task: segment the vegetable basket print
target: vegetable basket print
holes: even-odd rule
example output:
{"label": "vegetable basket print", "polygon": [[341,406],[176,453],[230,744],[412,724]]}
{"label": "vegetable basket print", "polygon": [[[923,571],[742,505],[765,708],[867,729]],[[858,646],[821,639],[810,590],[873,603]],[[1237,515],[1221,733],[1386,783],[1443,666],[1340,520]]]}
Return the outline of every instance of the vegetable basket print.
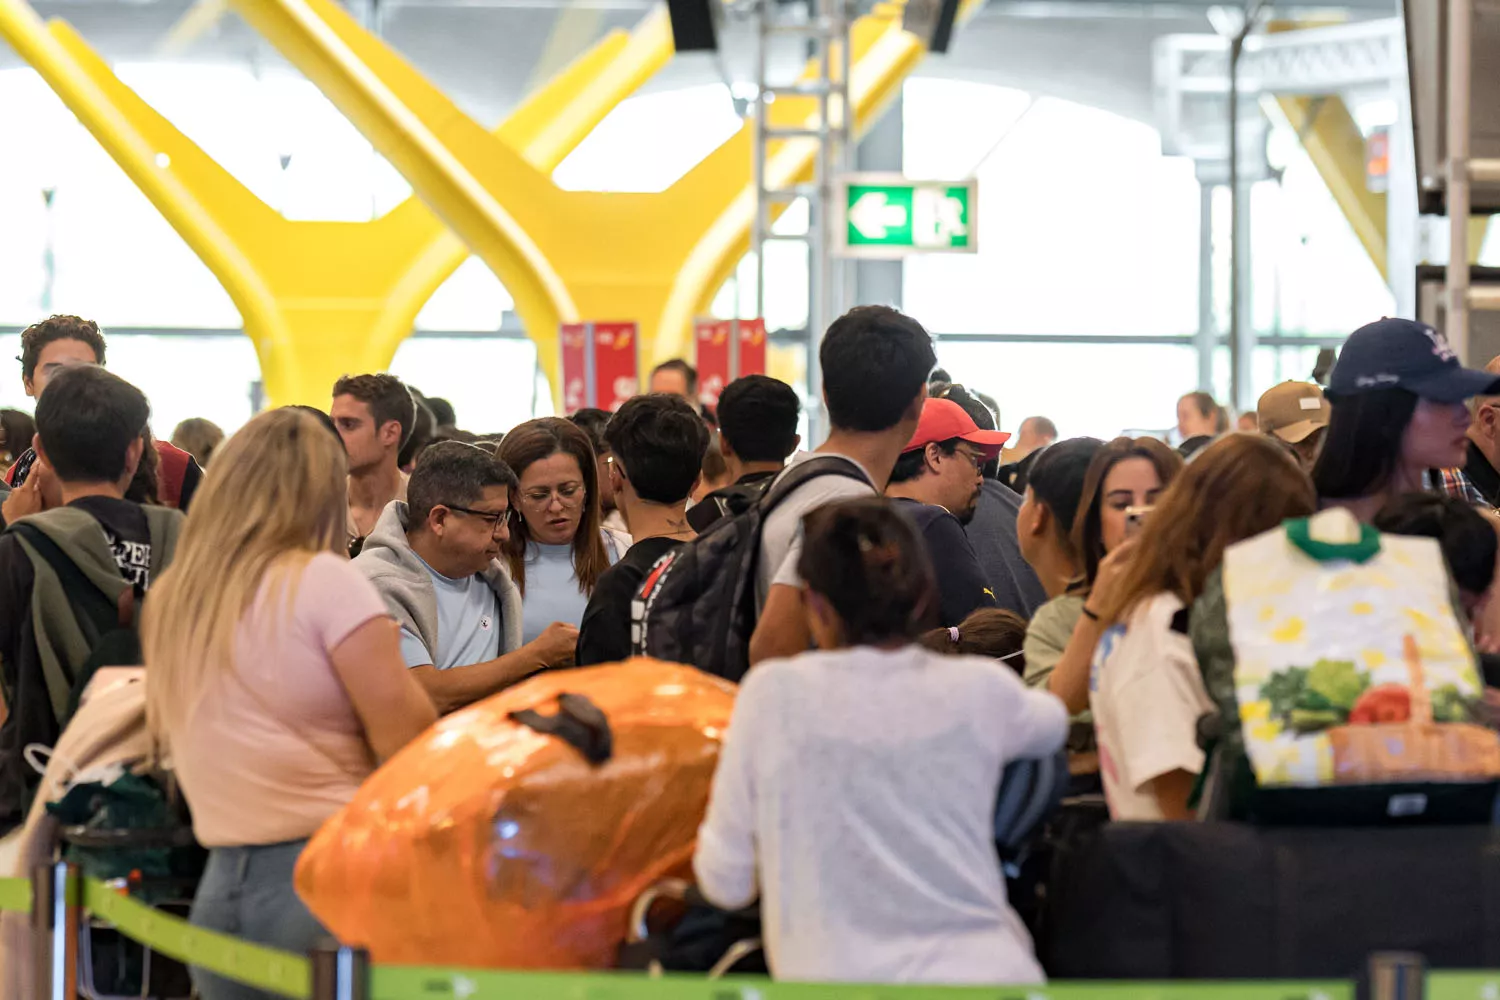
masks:
{"label": "vegetable basket print", "polygon": [[1294,522],[1229,549],[1224,560],[1224,583],[1231,639],[1235,652],[1235,684],[1246,751],[1258,785],[1264,788],[1406,783],[1488,781],[1500,776],[1500,736],[1477,723],[1482,685],[1473,652],[1454,608],[1449,579],[1438,544],[1433,539],[1382,535],[1338,510]]}

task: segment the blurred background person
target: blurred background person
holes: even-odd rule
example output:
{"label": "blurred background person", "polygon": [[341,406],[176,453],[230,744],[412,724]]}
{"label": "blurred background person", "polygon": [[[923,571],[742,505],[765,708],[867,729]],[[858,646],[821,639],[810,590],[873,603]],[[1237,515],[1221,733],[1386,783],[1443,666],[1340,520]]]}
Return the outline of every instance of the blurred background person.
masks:
{"label": "blurred background person", "polygon": [[1303,469],[1310,472],[1321,449],[1331,414],[1331,408],[1321,387],[1312,383],[1288,381],[1275,386],[1260,397],[1256,414],[1258,432],[1276,437],[1292,449]]}
{"label": "blurred background person", "polygon": [[28,414],[22,411],[13,409],[2,409],[0,413],[0,468],[8,467],[16,462],[32,445],[36,431],[34,419]]}
{"label": "blurred background person", "polygon": [[1197,391],[1182,396],[1177,402],[1177,429],[1180,440],[1179,451],[1183,458],[1189,459],[1216,437],[1227,431],[1227,415],[1210,393]]}
{"label": "blurred background person", "polygon": [[172,433],[171,444],[191,454],[201,467],[206,469],[213,453],[223,441],[225,436],[223,431],[219,426],[204,418],[190,418],[179,423]]}

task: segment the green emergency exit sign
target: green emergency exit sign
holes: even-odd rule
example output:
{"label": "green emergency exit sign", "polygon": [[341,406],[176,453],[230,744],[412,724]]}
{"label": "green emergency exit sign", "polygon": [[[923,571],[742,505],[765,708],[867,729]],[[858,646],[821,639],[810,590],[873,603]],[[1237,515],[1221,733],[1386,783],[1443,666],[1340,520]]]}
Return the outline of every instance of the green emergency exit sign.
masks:
{"label": "green emergency exit sign", "polygon": [[977,182],[912,181],[899,174],[851,174],[840,181],[835,228],[838,243],[836,250],[842,256],[870,258],[898,258],[915,253],[977,251]]}

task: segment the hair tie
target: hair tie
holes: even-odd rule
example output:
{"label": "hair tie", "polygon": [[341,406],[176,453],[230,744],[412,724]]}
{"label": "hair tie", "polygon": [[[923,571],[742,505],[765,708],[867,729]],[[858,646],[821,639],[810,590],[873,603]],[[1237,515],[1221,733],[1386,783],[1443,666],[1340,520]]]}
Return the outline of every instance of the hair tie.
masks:
{"label": "hair tie", "polygon": [[960,643],[961,639],[961,631],[959,627],[954,626],[948,628],[949,637],[952,644],[956,645]]}

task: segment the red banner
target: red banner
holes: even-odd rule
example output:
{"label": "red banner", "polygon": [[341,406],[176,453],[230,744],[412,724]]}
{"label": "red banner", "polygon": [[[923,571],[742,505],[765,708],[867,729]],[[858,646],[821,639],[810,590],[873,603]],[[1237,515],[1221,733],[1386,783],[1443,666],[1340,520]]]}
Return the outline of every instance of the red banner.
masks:
{"label": "red banner", "polygon": [[568,415],[593,404],[589,391],[588,353],[589,337],[588,324],[563,324],[560,329],[560,377],[562,381],[563,412]]}
{"label": "red banner", "polygon": [[639,340],[637,323],[629,322],[566,324],[561,326],[559,339],[564,413],[571,414],[582,408],[595,407],[612,412],[639,392],[638,356]]}
{"label": "red banner", "polygon": [[701,402],[708,407],[716,407],[721,393],[730,380],[730,341],[732,325],[731,321],[700,320],[695,323],[696,366],[699,376],[699,393]]}
{"label": "red banner", "polygon": [[740,345],[739,343],[740,359],[738,375],[765,374],[767,370],[767,333],[765,320],[761,318],[739,321]]}
{"label": "red banner", "polygon": [[593,324],[593,334],[595,381],[594,406],[613,412],[639,392],[639,340],[637,324],[633,322]]}
{"label": "red banner", "polygon": [[[735,378],[751,374],[765,374],[767,362],[766,332],[764,319],[748,320],[700,320],[695,325],[696,368],[699,374],[700,397],[705,406],[716,407],[724,387]],[[737,326],[738,330],[738,370],[731,369],[731,344]]]}

